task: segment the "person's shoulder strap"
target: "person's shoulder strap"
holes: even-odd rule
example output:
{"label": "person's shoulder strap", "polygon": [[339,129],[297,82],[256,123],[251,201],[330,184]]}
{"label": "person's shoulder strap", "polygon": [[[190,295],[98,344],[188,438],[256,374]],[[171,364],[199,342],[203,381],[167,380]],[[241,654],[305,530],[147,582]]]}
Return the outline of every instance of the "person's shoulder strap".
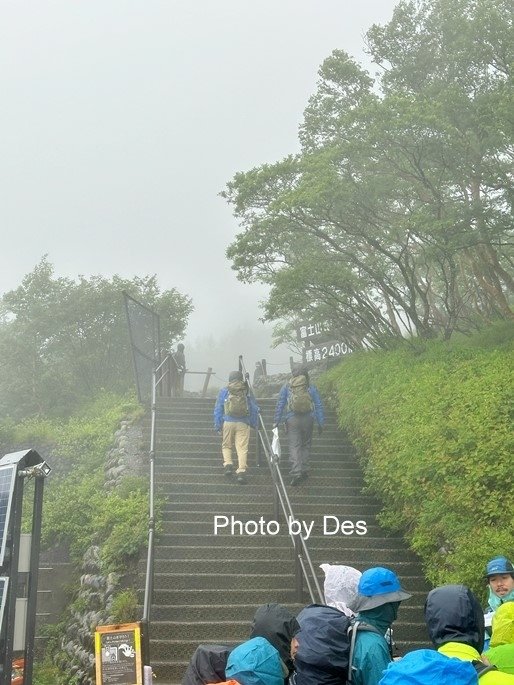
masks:
{"label": "person's shoulder strap", "polygon": [[475,668],[477,672],[478,678],[480,678],[488,672],[498,670],[496,666],[491,664],[486,664],[480,660],[473,660],[472,663]]}
{"label": "person's shoulder strap", "polygon": [[367,631],[376,633],[381,635],[380,631],[372,625],[356,620],[348,626],[348,633],[350,636],[350,646],[348,664],[348,670],[347,683],[352,683],[353,677],[353,658],[356,639],[358,631]]}

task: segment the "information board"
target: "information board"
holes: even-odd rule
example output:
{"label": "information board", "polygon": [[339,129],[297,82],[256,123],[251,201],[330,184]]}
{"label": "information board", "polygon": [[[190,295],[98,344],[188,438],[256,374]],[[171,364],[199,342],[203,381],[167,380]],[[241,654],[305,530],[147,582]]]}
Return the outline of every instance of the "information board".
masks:
{"label": "information board", "polygon": [[143,669],[141,651],[141,629],[139,623],[124,624],[103,626],[96,627],[95,637],[96,685],[143,685]]}

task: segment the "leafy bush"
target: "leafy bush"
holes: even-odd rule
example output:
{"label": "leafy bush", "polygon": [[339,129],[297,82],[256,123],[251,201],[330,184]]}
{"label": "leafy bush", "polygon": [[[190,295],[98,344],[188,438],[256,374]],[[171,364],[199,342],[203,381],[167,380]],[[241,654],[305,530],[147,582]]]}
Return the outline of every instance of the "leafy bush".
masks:
{"label": "leafy bush", "polygon": [[[98,397],[82,406],[80,412],[66,419],[30,418],[16,425],[6,421],[0,428],[12,445],[43,446],[45,456],[54,469],[45,486],[42,538],[42,546],[65,545],[69,548],[72,560],[79,566],[87,549],[91,544],[100,545],[103,572],[124,574],[133,567],[131,563],[135,560],[146,543],[148,531],[148,484],[146,478],[126,476],[117,488],[109,491],[104,489],[106,459],[113,442],[113,435],[123,418],[137,418],[143,411],[132,398],[121,397],[110,393],[102,393]],[[48,638],[47,651],[53,658],[37,665],[34,677],[35,685],[57,684],[72,685],[79,680],[70,673],[69,655],[61,650],[61,642],[71,616],[88,609],[87,598],[78,596],[68,607],[59,624],[45,627],[45,633]],[[117,620],[133,620],[137,614],[137,600],[135,590],[121,590],[113,601],[113,611]],[[161,504],[161,500],[157,499],[155,505],[157,517]],[[25,494],[30,497],[30,481]],[[24,506],[30,516],[31,506]]]}
{"label": "leafy bush", "polygon": [[391,352],[371,352],[352,355],[326,374],[321,386],[336,399],[340,426],[348,430],[360,454],[368,487],[380,497],[385,507],[380,519],[388,528],[405,531],[413,549],[422,557],[428,579],[435,584],[458,581],[466,583],[483,596],[482,574],[486,560],[496,554],[510,554],[514,546],[514,492],[512,412],[513,402],[512,356],[514,345],[514,325],[503,323],[471,338],[462,338],[451,343],[439,341],[416,342]]}
{"label": "leafy bush", "polygon": [[118,593],[113,600],[111,608],[111,612],[115,623],[128,623],[136,621],[138,617],[138,602],[136,592],[132,589],[127,589]]}

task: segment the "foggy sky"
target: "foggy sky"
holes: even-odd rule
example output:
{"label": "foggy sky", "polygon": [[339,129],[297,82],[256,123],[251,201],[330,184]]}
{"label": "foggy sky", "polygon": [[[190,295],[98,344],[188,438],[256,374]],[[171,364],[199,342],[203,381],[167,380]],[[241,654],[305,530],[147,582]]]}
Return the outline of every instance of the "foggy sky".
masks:
{"label": "foggy sky", "polygon": [[218,194],[235,173],[278,160],[298,150],[297,131],[308,97],[315,91],[318,66],[335,49],[344,49],[374,71],[363,52],[363,32],[373,24],[389,21],[396,0],[159,0],[0,0],[0,294],[17,286],[46,252],[58,276],[121,275],[127,277],[157,273],[161,288],[176,288],[192,297],[195,307],[185,339],[210,334],[217,336],[237,326],[258,326],[258,301],[265,295],[262,287],[239,284],[223,253],[239,229],[229,208]]}

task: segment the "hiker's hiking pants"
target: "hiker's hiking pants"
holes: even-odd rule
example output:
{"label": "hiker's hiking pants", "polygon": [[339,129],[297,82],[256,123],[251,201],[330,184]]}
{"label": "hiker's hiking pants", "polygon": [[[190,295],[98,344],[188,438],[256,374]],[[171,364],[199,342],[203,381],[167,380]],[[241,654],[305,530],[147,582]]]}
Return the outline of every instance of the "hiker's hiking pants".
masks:
{"label": "hiker's hiking pants", "polygon": [[306,414],[296,414],[286,420],[289,449],[289,459],[291,466],[290,471],[290,475],[294,477],[298,476],[303,473],[307,473],[309,469],[309,461],[312,439],[314,419],[311,413]]}
{"label": "hiker's hiking pants", "polygon": [[243,422],[236,422],[226,421],[223,423],[222,440],[222,445],[223,465],[233,464],[233,446],[235,449],[238,460],[238,467],[235,473],[240,473],[246,471],[247,465],[250,431],[250,426]]}

